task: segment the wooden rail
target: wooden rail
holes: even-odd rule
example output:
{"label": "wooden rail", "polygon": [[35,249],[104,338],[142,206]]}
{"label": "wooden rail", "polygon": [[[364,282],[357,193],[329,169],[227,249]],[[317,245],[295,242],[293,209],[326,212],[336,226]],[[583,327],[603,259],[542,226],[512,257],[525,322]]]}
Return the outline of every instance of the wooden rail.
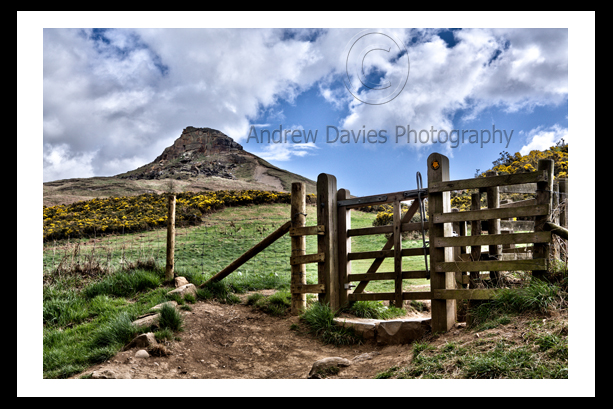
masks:
{"label": "wooden rail", "polygon": [[269,246],[289,231],[292,222],[288,221],[272,233],[235,260],[222,270],[204,283],[199,286],[202,288],[209,284],[209,283],[219,281],[226,277],[263,250]]}

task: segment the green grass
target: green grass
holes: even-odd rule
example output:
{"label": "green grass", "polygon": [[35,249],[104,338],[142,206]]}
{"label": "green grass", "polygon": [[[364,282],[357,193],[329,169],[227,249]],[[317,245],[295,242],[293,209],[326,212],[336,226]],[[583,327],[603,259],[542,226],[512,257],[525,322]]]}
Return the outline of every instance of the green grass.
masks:
{"label": "green grass", "polygon": [[391,319],[406,315],[406,310],[390,306],[385,306],[381,301],[357,301],[345,311],[361,318],[374,319],[380,319],[384,320]]}
{"label": "green grass", "polygon": [[[481,333],[480,337],[472,337],[462,343],[448,342],[441,345],[435,345],[430,341],[414,342],[412,349],[412,359],[410,364],[403,368],[381,372],[377,378],[425,379],[568,379],[568,325],[548,321],[542,317],[554,309],[567,309],[568,303],[567,288],[563,285],[533,279],[530,283],[515,291],[502,291],[493,299],[479,304],[469,312],[475,317],[473,325],[468,329],[476,333]],[[523,330],[521,339],[517,341],[488,330],[499,327],[520,326]],[[522,324],[517,322],[523,318]]]}
{"label": "green grass", "polygon": [[514,315],[532,312],[539,313],[544,313],[550,310],[560,309],[564,309],[568,307],[568,290],[564,281],[561,283],[552,283],[539,279],[533,278],[521,288],[511,289],[502,289],[494,299],[482,302],[472,309],[470,313],[472,320],[471,324],[477,330],[481,330],[493,328],[506,324],[510,321],[510,317]]}
{"label": "green grass", "polygon": [[333,320],[336,316],[335,312],[331,310],[329,306],[318,302],[314,302],[299,317],[305,322],[309,328],[309,332],[313,334],[325,344],[331,344],[336,346],[358,344],[362,342],[362,338],[358,335],[350,328],[345,328],[334,324]]}
{"label": "green grass", "polygon": [[178,310],[172,306],[165,303],[160,310],[159,327],[163,329],[168,329],[175,332],[183,330],[183,318]]}
{"label": "green grass", "polygon": [[255,293],[249,296],[247,300],[247,305],[251,305],[256,308],[266,313],[276,316],[285,316],[290,308],[291,306],[291,293],[286,291],[281,291],[269,296],[265,296],[259,293]]}

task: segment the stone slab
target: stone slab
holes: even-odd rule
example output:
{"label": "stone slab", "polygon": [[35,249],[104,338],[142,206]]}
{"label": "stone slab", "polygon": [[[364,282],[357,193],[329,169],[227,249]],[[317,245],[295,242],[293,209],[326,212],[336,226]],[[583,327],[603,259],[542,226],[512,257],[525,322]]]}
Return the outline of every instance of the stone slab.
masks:
{"label": "stone slab", "polygon": [[407,344],[420,339],[431,330],[431,318],[417,319],[406,319],[386,320],[366,319],[354,318],[350,319],[344,318],[335,318],[334,322],[338,325],[345,327],[353,327],[357,334],[361,334],[365,340],[373,340],[379,345]]}

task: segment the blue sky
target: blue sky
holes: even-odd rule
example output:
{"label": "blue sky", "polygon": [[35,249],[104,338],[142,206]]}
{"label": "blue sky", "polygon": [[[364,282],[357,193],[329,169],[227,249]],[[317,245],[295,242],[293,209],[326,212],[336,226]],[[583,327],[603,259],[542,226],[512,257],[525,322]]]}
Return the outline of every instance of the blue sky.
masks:
{"label": "blue sky", "polygon": [[[564,137],[571,144],[574,136],[568,132],[569,104],[568,92],[569,32],[567,28],[504,29],[386,28],[353,28],[138,29],[44,28],[43,33],[43,181],[80,177],[116,175],[152,161],[180,135],[185,126],[208,127],[220,130],[272,164],[315,180],[322,171],[337,176],[338,186],[348,188],[353,194],[363,195],[414,188],[416,171],[426,174],[425,161],[431,152],[440,152],[451,158],[451,179],[473,178],[476,169],[487,170],[502,151],[527,153],[531,149],[545,149]],[[314,142],[298,136],[301,132],[318,136]],[[289,138],[267,138],[274,131]]]}

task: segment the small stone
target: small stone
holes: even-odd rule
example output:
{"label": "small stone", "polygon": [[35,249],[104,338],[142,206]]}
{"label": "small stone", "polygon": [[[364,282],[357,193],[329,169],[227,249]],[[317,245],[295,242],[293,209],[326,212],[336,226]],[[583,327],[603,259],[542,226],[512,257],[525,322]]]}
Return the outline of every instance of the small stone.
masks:
{"label": "small stone", "polygon": [[333,368],[347,367],[351,365],[351,361],[344,358],[338,357],[328,357],[317,361],[313,364],[312,368],[308,376],[308,379],[320,379],[322,378],[321,374],[324,374],[329,371],[333,370]]}
{"label": "small stone", "polygon": [[148,333],[142,334],[138,336],[131,342],[127,345],[125,349],[136,348],[142,349],[151,346],[157,345],[157,341],[156,341],[154,333],[150,332]]}
{"label": "small stone", "polygon": [[197,295],[196,285],[189,283],[169,292],[168,291],[168,295],[177,294],[183,298],[186,294],[190,294],[195,298]]}
{"label": "small stone", "polygon": [[136,352],[135,357],[135,358],[144,359],[149,357],[149,355],[147,351],[145,350],[140,350]]}
{"label": "small stone", "polygon": [[188,280],[184,277],[180,276],[176,277],[175,276],[174,283],[176,288],[189,284]]}

